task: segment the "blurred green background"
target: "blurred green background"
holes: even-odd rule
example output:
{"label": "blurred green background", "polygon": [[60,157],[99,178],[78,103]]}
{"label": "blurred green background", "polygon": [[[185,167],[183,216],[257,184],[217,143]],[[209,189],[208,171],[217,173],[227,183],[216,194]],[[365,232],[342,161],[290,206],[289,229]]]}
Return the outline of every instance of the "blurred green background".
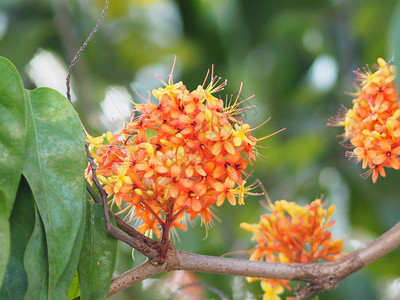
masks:
{"label": "blurred green background", "polygon": [[[248,102],[258,106],[247,111],[242,118],[256,126],[271,116],[272,120],[254,133],[259,138],[285,127],[285,131],[264,141],[260,152],[266,159],[255,163],[253,177],[261,179],[272,200],[284,199],[304,204],[322,195],[336,205],[334,237],[343,238],[347,253],[364,245],[386,231],[400,219],[400,204],[397,192],[400,173],[389,170],[387,179],[380,178],[373,186],[371,179],[363,180],[359,175],[361,167],[344,157],[345,149],[338,144],[340,129],[325,126],[330,116],[335,115],[340,104],[351,106],[351,97],[343,92],[353,92],[353,70],[366,64],[373,66],[379,56],[389,61],[393,55],[390,38],[397,0],[306,0],[302,1],[218,0],[152,0],[111,0],[105,21],[74,69],[72,85],[74,104],[91,135],[98,135],[107,130],[116,130],[121,118],[129,115],[129,99],[138,100],[137,92],[146,97],[147,91],[160,85],[154,73],[166,80],[176,54],[177,60],[174,76],[176,81],[182,80],[192,90],[202,83],[207,70],[214,63],[216,75],[228,79],[228,86],[219,96],[237,93],[240,83],[244,84],[242,97],[257,95]],[[50,86],[65,94],[66,70],[75,53],[92,29],[105,1],[94,0],[1,0],[0,5],[0,55],[7,57],[17,66],[27,87]],[[215,212],[222,222],[216,221],[207,238],[205,230],[198,222],[186,232],[180,232],[176,247],[185,251],[218,256],[233,251],[246,250],[253,246],[249,234],[238,227],[241,222],[255,223],[265,211],[259,204],[261,198],[247,197],[245,206],[223,206]],[[319,299],[400,299],[400,250],[392,253],[344,280],[335,291],[325,291]],[[247,284],[243,278],[197,273],[198,279],[234,299],[261,299],[259,283]],[[117,294],[110,299],[166,299],[171,292],[163,283],[164,276],[158,276]],[[133,260],[130,248],[120,244],[115,276],[144,261],[136,252]],[[208,291],[205,298],[220,299],[218,295]],[[234,257],[246,257],[245,253],[239,254]]]}

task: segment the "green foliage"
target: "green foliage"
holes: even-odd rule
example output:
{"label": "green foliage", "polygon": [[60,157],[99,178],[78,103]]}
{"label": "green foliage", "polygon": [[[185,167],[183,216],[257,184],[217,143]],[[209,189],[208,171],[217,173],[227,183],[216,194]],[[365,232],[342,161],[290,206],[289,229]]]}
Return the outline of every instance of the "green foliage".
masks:
{"label": "green foliage", "polygon": [[3,284],[0,296],[1,299],[23,299],[27,286],[27,278],[24,266],[24,253],[29,240],[32,234],[35,218],[33,196],[26,181],[23,179],[20,183],[17,195],[10,219],[11,239],[11,247],[10,256],[7,267],[6,275]]}
{"label": "green foliage", "polygon": [[0,189],[4,194],[6,198],[6,204],[5,206],[7,218],[10,215],[20,179],[24,161],[26,133],[26,119],[24,90],[21,79],[15,67],[7,59],[1,59],[0,62],[0,127],[0,166]]}
{"label": "green foliage", "polygon": [[96,300],[105,298],[108,292],[115,266],[117,245],[117,240],[104,232],[105,224],[103,209],[102,205],[95,203],[88,203],[87,207],[86,224],[85,236],[84,237],[85,242],[81,254],[78,269],[80,286],[81,288],[81,298],[84,299]]}
{"label": "green foliage", "polygon": [[11,213],[23,167],[23,158],[25,154],[26,122],[25,103],[24,92],[21,79],[15,67],[6,59],[0,59],[0,156],[0,251],[1,258],[0,267],[0,285],[2,282],[8,259],[10,243],[10,233],[8,219]]}
{"label": "green foliage", "polygon": [[37,209],[35,209],[35,223],[32,234],[25,251],[24,260],[24,265],[28,280],[28,287],[25,295],[25,299],[48,299],[48,265],[46,245],[46,238],[43,224]]}
{"label": "green foliage", "polygon": [[6,209],[7,205],[5,196],[3,191],[0,189],[0,259],[0,284],[2,284],[6,269],[9,257],[10,249],[10,228],[7,215]]}
{"label": "green foliage", "polygon": [[[97,299],[105,298],[107,293],[114,267],[116,248],[116,240],[106,236],[104,223],[99,222],[99,215],[93,216],[93,210],[88,211],[88,222],[86,215],[86,195],[84,173],[86,162],[83,131],[77,114],[67,99],[54,90],[47,88],[40,88],[30,91],[23,89],[20,77],[14,66],[6,58],[0,58],[0,145],[1,149],[0,164],[0,278],[4,278],[1,287],[0,299],[66,299],[68,295],[73,296],[79,291],[79,281],[75,280],[70,286],[78,267],[78,262],[87,260],[87,244],[81,256],[85,230],[100,240],[99,246],[92,238],[89,244],[90,249],[96,249],[97,272],[92,269],[86,270],[90,283],[80,289],[83,295],[96,295]],[[17,194],[18,184],[22,174],[26,180],[21,180]],[[87,277],[81,277],[84,282]]]}
{"label": "green foliage", "polygon": [[[85,188],[83,174],[85,168],[84,141],[79,119],[69,102],[61,95],[52,89],[41,88],[27,92],[28,114],[28,135],[24,169],[23,173],[31,187],[46,233],[47,250],[49,266],[49,296],[56,285],[67,266],[73,251],[80,251],[75,248],[75,243],[82,221],[82,217],[85,206]],[[76,270],[72,270],[71,279]]]}

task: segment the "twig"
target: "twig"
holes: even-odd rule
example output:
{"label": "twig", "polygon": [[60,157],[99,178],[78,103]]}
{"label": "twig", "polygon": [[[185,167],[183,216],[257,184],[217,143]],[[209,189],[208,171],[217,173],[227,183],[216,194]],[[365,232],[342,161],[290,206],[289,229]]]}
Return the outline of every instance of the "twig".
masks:
{"label": "twig", "polygon": [[66,80],[67,92],[67,99],[71,102],[72,102],[71,97],[71,78],[72,70],[81,55],[94,35],[98,30],[105,16],[108,6],[110,0],[106,0],[105,4],[100,17],[97,22],[95,26],[87,38],[73,58],[69,66],[68,73]]}
{"label": "twig", "polygon": [[112,225],[109,214],[107,203],[107,195],[105,191],[102,187],[97,177],[96,170],[97,170],[97,166],[94,162],[92,157],[90,153],[89,147],[85,144],[85,149],[92,171],[92,177],[97,189],[98,189],[100,193],[101,203],[103,206],[104,214],[106,222],[106,226],[107,232],[108,232],[112,231],[113,226]]}
{"label": "twig", "polygon": [[148,276],[144,274],[137,274],[136,268],[131,270],[113,280],[110,289],[115,293],[120,290],[124,289],[140,281],[138,278],[146,278],[162,272],[173,270],[185,270],[190,271],[265,278],[272,278],[305,281],[309,283],[306,287],[296,288],[296,300],[300,300],[307,299],[309,296],[318,294],[324,290],[332,290],[346,277],[350,274],[386,255],[400,246],[400,221],[388,231],[364,248],[356,251],[342,258],[331,262],[306,264],[294,263],[272,263],[239,259],[200,255],[177,250],[172,246],[169,247],[165,264],[161,267],[152,269]]}
{"label": "twig", "polygon": [[108,297],[116,293],[148,278],[158,274],[174,270],[174,266],[179,264],[178,260],[179,256],[177,255],[176,248],[170,245],[166,255],[166,263],[161,265],[156,261],[148,261],[136,267],[113,279],[109,290]]}
{"label": "twig", "polygon": [[[76,31],[75,32],[69,11],[68,1],[62,0],[52,0],[51,2],[54,16],[55,24],[59,33],[60,40],[63,47],[65,56],[67,60],[71,60],[76,53],[76,51],[79,47]],[[77,85],[75,90],[76,96],[79,100],[74,106],[77,111],[81,114],[88,116],[96,113],[96,112],[91,102],[93,96],[89,88],[91,79],[88,75],[88,70],[85,64],[81,62],[82,63],[74,65],[74,76],[79,85]]]}
{"label": "twig", "polygon": [[92,187],[88,181],[86,181],[86,190],[94,201],[94,202],[98,204],[102,204],[102,201],[100,197],[96,192],[94,188]]}

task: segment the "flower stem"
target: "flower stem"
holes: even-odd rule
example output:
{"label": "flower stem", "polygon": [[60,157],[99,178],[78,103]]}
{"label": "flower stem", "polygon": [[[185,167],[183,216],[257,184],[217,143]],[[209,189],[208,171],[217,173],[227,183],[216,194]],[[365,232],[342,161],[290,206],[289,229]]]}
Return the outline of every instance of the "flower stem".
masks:
{"label": "flower stem", "polygon": [[176,216],[172,216],[174,204],[172,202],[171,205],[164,222],[161,226],[162,226],[162,235],[160,249],[160,263],[163,263],[165,260],[167,251],[169,244],[169,234],[171,226]]}
{"label": "flower stem", "polygon": [[144,205],[146,209],[148,209],[150,212],[157,220],[162,227],[164,227],[164,223],[163,221],[158,215],[145,200],[141,200],[140,203]]}

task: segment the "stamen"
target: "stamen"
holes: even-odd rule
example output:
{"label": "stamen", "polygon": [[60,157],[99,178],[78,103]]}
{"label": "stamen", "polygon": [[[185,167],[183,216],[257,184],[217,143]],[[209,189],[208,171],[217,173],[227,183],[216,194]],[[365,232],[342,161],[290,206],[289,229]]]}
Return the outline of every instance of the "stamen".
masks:
{"label": "stamen", "polygon": [[268,138],[275,135],[276,134],[285,130],[287,129],[285,128],[283,128],[267,136],[261,138],[257,138],[257,141],[260,141]]}

